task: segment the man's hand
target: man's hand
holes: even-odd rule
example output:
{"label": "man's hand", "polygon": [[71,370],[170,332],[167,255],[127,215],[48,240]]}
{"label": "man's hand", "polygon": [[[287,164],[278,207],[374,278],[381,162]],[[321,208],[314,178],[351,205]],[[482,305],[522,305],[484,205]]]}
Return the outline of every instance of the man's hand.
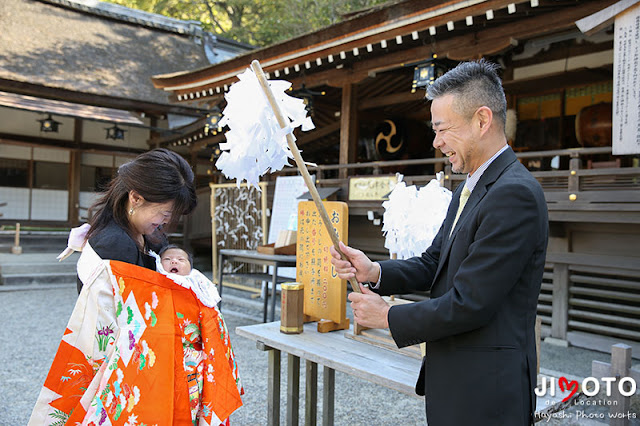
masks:
{"label": "man's hand", "polygon": [[351,307],[354,314],[354,319],[361,325],[370,328],[388,328],[388,312],[390,307],[380,296],[361,284],[360,286],[362,293],[351,292],[347,297],[351,302]]}
{"label": "man's hand", "polygon": [[373,262],[361,251],[347,246],[340,242],[339,245],[342,252],[349,260],[342,260],[340,255],[333,246],[330,246],[330,252],[332,256],[331,262],[340,278],[348,280],[355,277],[358,282],[378,282],[380,269],[379,264]]}

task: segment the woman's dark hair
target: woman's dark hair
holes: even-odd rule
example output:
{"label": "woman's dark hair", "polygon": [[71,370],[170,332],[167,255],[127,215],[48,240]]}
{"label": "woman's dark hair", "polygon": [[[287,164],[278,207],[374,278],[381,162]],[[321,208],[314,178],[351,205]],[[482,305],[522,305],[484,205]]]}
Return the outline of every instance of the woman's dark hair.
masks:
{"label": "woman's dark hair", "polygon": [[183,251],[187,255],[190,266],[193,270],[193,257],[191,253],[179,246],[175,244],[168,244],[161,249],[158,255],[161,259],[164,253],[168,250],[173,249],[177,249]]}
{"label": "woman's dark hair", "polygon": [[111,181],[105,193],[90,208],[93,214],[89,222],[91,227],[87,237],[95,236],[108,225],[112,220],[128,232],[130,232],[128,215],[126,209],[129,193],[133,189],[148,202],[157,203],[174,202],[169,226],[175,225],[181,216],[188,214],[195,208],[197,201],[194,185],[194,175],[187,161],[178,154],[163,148],[149,151],[141,154],[133,160],[120,166],[115,177]]}

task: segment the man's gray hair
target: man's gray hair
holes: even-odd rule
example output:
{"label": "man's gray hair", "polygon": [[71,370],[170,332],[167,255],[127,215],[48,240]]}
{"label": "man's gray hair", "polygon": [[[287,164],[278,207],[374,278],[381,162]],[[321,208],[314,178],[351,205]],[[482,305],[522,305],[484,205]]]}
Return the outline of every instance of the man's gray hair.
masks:
{"label": "man's gray hair", "polygon": [[453,106],[457,113],[469,119],[475,111],[482,106],[486,106],[491,109],[500,126],[504,129],[506,121],[506,99],[500,78],[497,73],[499,66],[483,59],[476,61],[462,62],[454,68],[435,80],[435,82],[427,88],[427,99],[432,100],[450,94],[456,96]]}

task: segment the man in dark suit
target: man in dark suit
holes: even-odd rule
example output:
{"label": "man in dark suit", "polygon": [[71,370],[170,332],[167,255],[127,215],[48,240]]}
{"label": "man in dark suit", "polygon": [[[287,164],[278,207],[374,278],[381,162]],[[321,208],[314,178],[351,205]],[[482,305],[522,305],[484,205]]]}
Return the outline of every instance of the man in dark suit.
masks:
{"label": "man in dark suit", "polygon": [[[516,158],[505,138],[506,102],[504,92],[494,64],[482,60],[462,63],[438,79],[427,90],[427,97],[432,100],[431,117],[435,137],[433,145],[448,157],[454,172],[467,174],[467,180],[455,190],[447,215],[431,246],[420,256],[405,260],[371,261],[360,251],[340,244],[349,261],[342,261],[334,249],[332,261],[340,277],[346,279],[353,277],[360,283],[369,282],[372,290],[361,285],[363,294],[350,293],[355,320],[366,327],[389,328],[398,347],[426,342],[427,351],[416,387],[416,393],[426,394],[427,420],[430,426],[451,425],[509,426],[531,424],[535,410],[536,354],[534,331],[537,301],[543,273],[548,236],[548,220],[546,202],[540,185]],[[416,291],[430,289],[430,300],[390,307],[380,296]]]}

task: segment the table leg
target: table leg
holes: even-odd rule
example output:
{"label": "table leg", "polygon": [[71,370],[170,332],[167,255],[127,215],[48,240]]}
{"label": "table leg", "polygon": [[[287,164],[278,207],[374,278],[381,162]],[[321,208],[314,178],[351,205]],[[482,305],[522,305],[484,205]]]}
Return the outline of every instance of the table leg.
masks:
{"label": "table leg", "polygon": [[324,365],[323,370],[323,426],[332,426],[334,423],[334,408],[335,386],[335,370],[334,370]]}
{"label": "table leg", "polygon": [[288,376],[287,399],[287,413],[286,424],[298,426],[299,416],[299,389],[300,367],[300,358],[292,354],[288,354]]}
{"label": "table leg", "polygon": [[[217,264],[218,270],[218,290],[220,297],[222,297],[223,289],[223,266],[224,258],[223,254],[220,253],[218,259],[218,266]],[[217,308],[221,309],[222,305],[222,301],[220,301]]]}
{"label": "table leg", "polygon": [[305,402],[305,426],[316,426],[317,418],[317,363],[307,360],[306,361],[306,379]]}
{"label": "table leg", "polygon": [[267,321],[268,304],[269,294],[268,284],[265,282],[264,296],[263,307],[263,323],[266,323]]}
{"label": "table leg", "polygon": [[271,311],[270,316],[270,322],[273,322],[275,317],[276,295],[277,280],[277,276],[278,264],[276,263],[273,268],[272,289]]}
{"label": "table leg", "polygon": [[281,361],[281,351],[274,349],[270,349],[268,357],[268,407],[267,420],[269,426],[279,426],[280,422],[280,383]]}

